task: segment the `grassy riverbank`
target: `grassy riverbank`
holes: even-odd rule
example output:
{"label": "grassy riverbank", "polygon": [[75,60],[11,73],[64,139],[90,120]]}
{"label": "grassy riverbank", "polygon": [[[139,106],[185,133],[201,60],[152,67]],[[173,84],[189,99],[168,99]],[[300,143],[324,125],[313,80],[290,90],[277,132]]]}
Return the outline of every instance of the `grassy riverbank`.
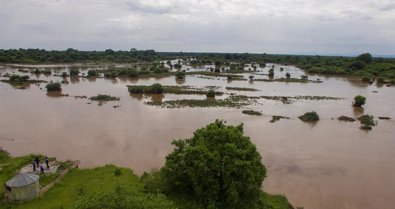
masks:
{"label": "grassy riverbank", "polygon": [[[97,208],[99,203],[101,208],[112,208],[116,205],[125,208],[166,208],[182,209],[193,208],[200,209],[201,207],[192,201],[187,201],[181,198],[174,196],[167,196],[159,193],[155,194],[147,192],[145,182],[131,170],[127,168],[122,168],[112,165],[104,165],[106,166],[87,169],[83,169],[73,168],[58,182],[43,195],[31,201],[17,204],[13,203],[8,203],[4,201],[4,187],[0,187],[0,196],[1,194],[0,208],[15,209],[31,209],[54,208],[74,209],[79,208]],[[24,166],[30,163],[33,157],[32,155],[17,157],[9,157],[0,160],[0,182],[2,185],[8,180],[13,177],[18,170]],[[289,209],[289,204],[286,198],[281,195],[271,195],[262,192],[262,197],[267,208],[278,209]],[[44,176],[40,176],[40,187],[57,177],[57,175],[48,177]],[[123,199],[117,202],[117,198]],[[102,201],[107,198],[109,201]]]}

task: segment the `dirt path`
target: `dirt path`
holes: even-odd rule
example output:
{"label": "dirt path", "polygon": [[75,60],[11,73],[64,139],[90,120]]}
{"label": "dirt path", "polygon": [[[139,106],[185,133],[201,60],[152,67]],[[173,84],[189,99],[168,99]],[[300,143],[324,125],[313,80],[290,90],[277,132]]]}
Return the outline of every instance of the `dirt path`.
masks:
{"label": "dirt path", "polygon": [[40,197],[51,188],[58,182],[72,169],[76,167],[78,167],[78,161],[74,161],[72,165],[68,168],[63,170],[59,173],[59,175],[56,179],[49,183],[47,185],[40,189],[39,195],[38,196]]}

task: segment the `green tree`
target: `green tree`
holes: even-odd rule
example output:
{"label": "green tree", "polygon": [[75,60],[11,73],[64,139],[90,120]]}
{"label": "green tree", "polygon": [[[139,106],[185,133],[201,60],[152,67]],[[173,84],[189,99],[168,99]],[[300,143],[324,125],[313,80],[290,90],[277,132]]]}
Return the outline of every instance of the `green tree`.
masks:
{"label": "green tree", "polygon": [[185,79],[185,73],[180,71],[175,74],[176,79]]}
{"label": "green tree", "polygon": [[360,95],[356,95],[358,96],[355,96],[353,106],[358,107],[359,107],[363,106],[366,102],[366,98]]}
{"label": "green tree", "polygon": [[61,88],[61,84],[57,82],[55,83],[50,83],[46,85],[47,92],[55,91],[59,91],[63,90]]}
{"label": "green tree", "polygon": [[266,174],[266,170],[261,161],[261,157],[248,137],[243,135],[243,125],[233,126],[227,125],[222,121],[216,120],[215,122],[195,131],[193,137],[189,139],[172,141],[172,143],[175,147],[174,151],[166,157],[166,161],[165,165],[162,169],[167,186],[168,192],[182,195],[186,195],[192,199],[196,200],[207,208],[225,208],[229,209],[238,208],[261,208],[261,203],[260,199],[262,182]]}
{"label": "green tree", "polygon": [[373,59],[371,54],[369,53],[365,53],[363,54],[362,54],[358,56],[357,55],[357,60],[359,60],[365,62],[366,64],[370,64],[371,63]]}
{"label": "green tree", "polygon": [[70,76],[73,77],[77,77],[79,74],[79,69],[72,68],[74,69],[70,69],[69,72]]}

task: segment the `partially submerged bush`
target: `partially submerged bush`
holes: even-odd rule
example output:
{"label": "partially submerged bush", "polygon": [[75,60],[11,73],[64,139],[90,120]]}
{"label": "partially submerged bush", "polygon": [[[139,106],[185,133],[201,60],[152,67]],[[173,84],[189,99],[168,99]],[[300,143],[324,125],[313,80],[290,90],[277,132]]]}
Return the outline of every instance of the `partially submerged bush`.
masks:
{"label": "partially submerged bush", "polygon": [[360,95],[359,95],[355,97],[354,100],[353,106],[358,107],[360,107],[364,105],[366,101],[366,98]]}
{"label": "partially submerged bush", "polygon": [[276,116],[272,116],[272,120],[269,121],[272,123],[273,123],[280,120],[281,119],[291,119],[288,117],[282,116],[278,116],[274,115]]}
{"label": "partially submerged bush", "polygon": [[16,74],[12,75],[9,77],[9,81],[12,82],[27,82],[25,81],[29,80],[30,77],[26,75],[25,76],[15,75]]}
{"label": "partially submerged bush", "polygon": [[346,116],[341,116],[337,119],[340,121],[350,122],[354,122],[355,120],[356,119]]}
{"label": "partially submerged bush", "polygon": [[80,70],[73,68],[69,70],[69,73],[71,77],[77,77],[79,75],[79,71]]}
{"label": "partially submerged bush", "polygon": [[374,117],[370,115],[363,115],[358,118],[358,119],[362,125],[369,126],[375,126]]}
{"label": "partially submerged bush", "polygon": [[129,93],[138,94],[142,93],[153,94],[162,94],[163,92],[163,88],[161,84],[157,83],[156,83],[149,86],[128,86],[128,89]]}
{"label": "partially submerged bush", "polygon": [[370,77],[365,76],[365,77],[362,78],[361,81],[367,83],[372,83],[373,81],[374,80]]}
{"label": "partially submerged bush", "polygon": [[119,97],[115,97],[108,95],[99,94],[96,96],[91,97],[88,99],[95,101],[115,101],[120,99]]}
{"label": "partially submerged bush", "polygon": [[314,111],[310,112],[308,112],[303,115],[299,116],[298,118],[303,121],[306,122],[315,122],[319,120],[319,115]]}
{"label": "partially submerged bush", "polygon": [[185,73],[184,72],[180,72],[180,71],[175,74],[176,79],[185,79]]}
{"label": "partially submerged bush", "polygon": [[243,110],[242,112],[243,114],[254,115],[258,116],[262,115],[262,113],[257,111],[251,110]]}
{"label": "partially submerged bush", "polygon": [[10,154],[5,150],[1,148],[3,147],[0,147],[0,162],[9,158],[10,156]]}
{"label": "partially submerged bush", "polygon": [[149,91],[151,93],[155,94],[159,94],[163,93],[163,89],[162,85],[158,83],[155,83],[151,85]]}
{"label": "partially submerged bush", "polygon": [[209,98],[214,98],[215,96],[215,91],[213,90],[209,90],[206,96]]}
{"label": "partially submerged bush", "polygon": [[57,82],[53,83],[49,83],[45,86],[47,90],[47,92],[57,91],[61,91],[62,90],[61,88],[61,84]]}
{"label": "partially submerged bush", "polygon": [[87,74],[88,77],[93,77],[98,76],[98,74],[96,70],[89,70]]}

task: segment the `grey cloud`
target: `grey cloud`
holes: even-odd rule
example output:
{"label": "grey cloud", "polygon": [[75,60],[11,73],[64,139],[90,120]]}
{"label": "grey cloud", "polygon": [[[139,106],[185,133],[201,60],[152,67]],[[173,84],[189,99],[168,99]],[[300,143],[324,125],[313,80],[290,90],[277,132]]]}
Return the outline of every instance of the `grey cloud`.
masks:
{"label": "grey cloud", "polygon": [[0,15],[0,24],[0,48],[36,48],[63,49],[71,47],[86,50],[100,50],[110,48],[127,50],[133,47],[144,49],[150,48],[161,51],[214,51],[288,53],[355,54],[366,51],[378,54],[394,54],[395,44],[392,39],[395,35],[395,27],[390,27],[395,20],[395,13],[387,12],[395,7],[391,0],[378,2],[371,0],[296,0],[252,0],[248,1],[238,0],[165,0],[158,1],[150,0],[60,0],[56,1],[34,0],[23,0],[13,1],[1,0]]}

